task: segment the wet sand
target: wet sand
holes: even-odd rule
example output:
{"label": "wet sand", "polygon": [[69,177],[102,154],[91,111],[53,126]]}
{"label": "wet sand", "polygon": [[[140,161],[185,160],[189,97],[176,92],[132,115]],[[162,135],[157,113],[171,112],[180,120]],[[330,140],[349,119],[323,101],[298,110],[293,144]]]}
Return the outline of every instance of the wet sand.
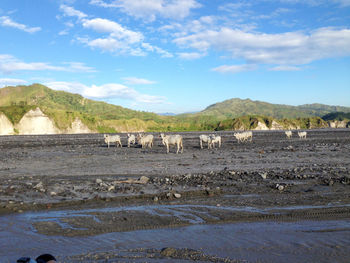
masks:
{"label": "wet sand", "polygon": [[[78,262],[82,260],[90,262],[129,262],[191,262],[195,260],[211,262],[290,262],[291,257],[298,262],[310,262],[349,261],[350,223],[350,130],[346,129],[308,130],[308,138],[302,141],[294,135],[291,140],[286,139],[282,131],[268,131],[254,132],[253,142],[237,144],[232,132],[219,132],[223,139],[223,147],[214,149],[200,149],[198,136],[203,133],[183,133],[185,150],[183,154],[175,154],[174,147],[168,155],[158,136],[152,149],[141,149],[138,145],[126,148],[126,135],[122,135],[123,148],[106,147],[101,134],[29,136],[0,136],[0,174],[2,183],[0,187],[0,242],[9,244],[5,252],[0,252],[0,257],[10,262],[16,259],[16,254],[33,256],[39,254],[40,244],[35,240],[32,246],[20,241],[37,238],[58,247],[51,252],[58,256],[62,262]],[[121,235],[128,238],[118,242]],[[66,255],[62,255],[62,251],[72,251]],[[251,229],[259,229],[253,235]],[[108,242],[101,241],[106,235]],[[9,240],[21,245],[14,246]],[[303,250],[308,256],[303,259]],[[284,235],[288,231],[293,234]]]}

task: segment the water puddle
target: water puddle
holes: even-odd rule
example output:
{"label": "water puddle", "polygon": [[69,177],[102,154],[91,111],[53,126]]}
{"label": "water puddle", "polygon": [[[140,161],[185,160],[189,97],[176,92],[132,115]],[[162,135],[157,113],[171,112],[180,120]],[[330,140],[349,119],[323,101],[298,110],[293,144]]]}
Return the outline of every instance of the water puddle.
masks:
{"label": "water puddle", "polygon": [[[288,210],[318,208],[337,207],[331,204],[327,206],[305,206],[260,208],[252,207],[222,207],[199,205],[164,205],[125,207],[113,207],[97,209],[33,212],[9,215],[0,217],[0,256],[1,262],[14,262],[21,256],[35,257],[43,253],[51,253],[61,259],[76,255],[91,253],[110,252],[116,255],[128,255],[132,249],[160,249],[166,247],[198,249],[205,254],[250,262],[350,262],[350,220],[312,221],[282,222],[263,222],[219,224],[206,224],[206,220],[217,220],[225,211],[263,214],[267,214],[278,209],[278,211]],[[184,227],[168,227],[156,229],[114,232],[85,236],[69,236],[40,234],[33,226],[38,223],[56,224],[64,230],[84,230],[92,226],[78,227],[67,219],[87,219],[94,224],[105,223],[105,215],[110,221],[115,215],[141,212],[150,217],[155,216],[162,218],[174,217],[189,225]],[[169,261],[153,260],[149,259],[140,262],[192,262],[173,259]],[[147,258],[146,254],[138,253]]]}

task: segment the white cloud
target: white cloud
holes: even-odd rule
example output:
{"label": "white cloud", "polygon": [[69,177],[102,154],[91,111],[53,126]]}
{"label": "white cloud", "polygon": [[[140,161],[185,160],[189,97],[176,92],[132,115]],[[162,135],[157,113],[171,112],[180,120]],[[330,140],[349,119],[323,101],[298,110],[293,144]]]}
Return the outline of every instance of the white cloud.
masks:
{"label": "white cloud", "polygon": [[172,58],[173,56],[174,55],[169,52],[163,49],[156,46],[154,46],[148,43],[142,43],[141,47],[142,46],[145,50],[152,52],[155,52],[161,55],[161,57],[166,58]]}
{"label": "white cloud", "polygon": [[3,78],[0,78],[0,88],[2,88],[6,86],[22,85],[27,83],[27,81],[20,79]]}
{"label": "white cloud", "polygon": [[[96,48],[100,49],[104,52],[110,52],[119,55],[118,54],[136,56],[146,56],[147,52],[154,52],[161,55],[164,58],[169,58],[173,57],[173,54],[159,47],[144,42],[144,35],[140,32],[131,30],[114,21],[107,19],[101,18],[87,19],[87,15],[71,7],[65,5],[61,5],[61,9],[66,16],[75,16],[79,18],[78,23],[82,25],[83,28],[90,29],[98,33],[104,34],[100,37],[96,38],[92,38],[88,36],[80,37],[76,37],[75,41],[82,43],[92,48]],[[64,35],[68,33],[67,29],[59,32],[60,35]],[[95,4],[103,5],[102,1],[91,1]]]}
{"label": "white cloud", "polygon": [[346,7],[350,6],[350,0],[333,0],[334,2],[340,4],[341,7]]}
{"label": "white cloud", "polygon": [[140,47],[144,37],[142,33],[130,30],[124,27],[118,23],[107,19],[100,18],[90,19],[83,18],[79,21],[84,28],[90,29],[98,33],[107,34],[99,38],[91,39],[88,37],[77,37],[75,40],[86,45],[92,48],[96,48],[100,49],[105,52],[109,52],[117,54],[126,54],[134,56],[145,56],[146,54]]}
{"label": "white cloud", "polygon": [[212,69],[212,71],[223,73],[237,73],[247,71],[255,70],[258,67],[255,65],[246,64],[242,65],[223,65]]}
{"label": "white cloud", "polygon": [[87,73],[91,72],[95,72],[97,71],[93,68],[85,65],[84,63],[80,62],[65,62],[62,64],[68,65],[67,70],[65,71],[76,72],[87,72]]}
{"label": "white cloud", "polygon": [[[335,4],[339,5],[341,7],[345,7],[350,6],[350,0],[280,0],[280,2],[290,4],[306,4],[312,6],[328,5],[332,3]],[[271,1],[269,0],[264,0],[267,1]]]}
{"label": "white cloud", "polygon": [[187,53],[185,52],[181,53],[178,53],[179,58],[187,60],[191,60],[198,59],[206,55],[206,53],[190,52]]}
{"label": "white cloud", "polygon": [[24,62],[16,58],[11,55],[5,54],[0,54],[0,72],[7,74],[17,71],[38,71],[49,70],[54,71],[77,72],[94,72],[93,68],[85,66],[83,63],[77,62],[64,62],[65,66],[55,66],[45,62]]}
{"label": "white cloud", "polygon": [[103,0],[91,0],[90,4],[96,5],[107,8],[119,8],[125,13],[136,18],[142,19],[148,22],[154,21],[158,16],[160,17],[176,19],[183,19],[188,16],[189,16],[191,9],[198,8],[202,6],[195,0],[154,0],[150,1],[146,0],[113,0],[108,2]]}
{"label": "white cloud", "polygon": [[154,96],[140,93],[134,89],[121,84],[113,83],[105,84],[100,86],[94,85],[88,86],[80,83],[74,82],[49,82],[44,84],[53,89],[58,90],[62,90],[75,93],[81,94],[82,96],[94,99],[123,99],[139,103],[153,104],[164,103],[166,102],[166,98],[161,96]]}
{"label": "white cloud", "polygon": [[277,66],[269,69],[271,71],[300,71],[301,69],[300,67],[292,66],[285,65],[281,66]]}
{"label": "white cloud", "polygon": [[29,27],[26,25],[18,23],[14,21],[10,18],[7,16],[1,16],[0,19],[0,25],[7,27],[11,27],[30,33],[34,33],[39,31],[42,29],[39,27]]}
{"label": "white cloud", "polygon": [[222,28],[219,30],[209,30],[177,38],[173,41],[179,46],[189,48],[193,48],[203,52],[207,52],[210,48],[229,52],[234,58],[242,58],[250,63],[260,63],[284,65],[295,65],[306,64],[316,60],[327,58],[346,56],[350,56],[350,29],[321,28],[308,34],[301,32],[290,32],[278,34],[253,33],[227,28]]}
{"label": "white cloud", "polygon": [[80,11],[73,8],[73,7],[62,4],[61,6],[60,4],[60,9],[64,14],[66,16],[72,17],[76,17],[80,19],[87,17],[88,16],[84,13]]}
{"label": "white cloud", "polygon": [[135,85],[149,85],[157,83],[154,81],[149,80],[141,78],[131,77],[126,77],[122,79],[126,81],[125,82],[126,84]]}
{"label": "white cloud", "polygon": [[109,33],[111,38],[122,40],[126,43],[129,44],[137,43],[143,40],[143,36],[142,33],[129,30],[123,27],[119,24],[113,21],[107,19],[97,18],[96,19],[86,20],[85,19],[82,25],[86,28],[90,28],[98,32],[103,33]]}

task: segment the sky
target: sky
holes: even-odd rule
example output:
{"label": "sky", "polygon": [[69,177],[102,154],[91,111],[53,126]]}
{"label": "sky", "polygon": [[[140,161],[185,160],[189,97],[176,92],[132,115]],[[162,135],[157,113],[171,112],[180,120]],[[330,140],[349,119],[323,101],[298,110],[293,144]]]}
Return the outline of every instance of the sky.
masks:
{"label": "sky", "polygon": [[278,104],[297,105],[316,103],[332,105],[350,106],[350,0],[240,0],[234,1],[212,0],[0,0],[0,87],[41,83],[53,89],[77,93],[87,98],[103,101],[132,109],[160,113],[179,113],[199,111],[212,104],[233,98],[249,99]]}

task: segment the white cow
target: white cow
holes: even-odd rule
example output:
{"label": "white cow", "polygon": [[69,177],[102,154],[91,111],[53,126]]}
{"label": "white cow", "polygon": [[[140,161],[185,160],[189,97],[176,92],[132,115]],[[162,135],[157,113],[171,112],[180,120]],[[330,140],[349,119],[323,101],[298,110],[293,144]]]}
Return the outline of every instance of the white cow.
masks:
{"label": "white cow", "polygon": [[130,147],[130,144],[134,144],[134,146],[136,142],[136,138],[134,134],[127,134],[128,138],[128,147]]}
{"label": "white cow", "polygon": [[285,134],[289,140],[292,136],[292,131],[288,130],[290,131],[285,131]]}
{"label": "white cow", "polygon": [[181,135],[164,135],[162,132],[160,136],[162,138],[162,142],[167,148],[167,153],[169,153],[169,146],[172,145],[177,146],[177,151],[176,153],[177,155],[181,147],[181,153],[183,153],[183,139]]}
{"label": "white cow", "polygon": [[252,131],[248,131],[246,132],[238,133],[234,133],[234,137],[237,139],[238,143],[248,141],[252,142],[250,141],[252,141],[252,137],[253,135]]}
{"label": "white cow", "polygon": [[300,139],[306,139],[307,133],[306,131],[302,132],[298,132],[298,135]]}
{"label": "white cow", "polygon": [[153,142],[154,136],[152,134],[144,135],[139,133],[138,138],[138,143],[141,144],[142,148],[146,148],[148,146],[150,148],[154,147],[153,146]]}
{"label": "white cow", "polygon": [[218,146],[220,149],[221,145],[221,136],[217,136],[213,134],[209,137],[211,137],[211,147],[215,148],[215,144],[218,143]]}
{"label": "white cow", "polygon": [[203,148],[203,142],[208,144],[208,149],[212,148],[211,147],[211,140],[212,140],[210,136],[206,135],[200,135],[199,138],[200,142],[200,146],[202,150]]}
{"label": "white cow", "polygon": [[121,140],[119,135],[114,135],[104,134],[104,139],[106,144],[107,143],[109,149],[110,143],[115,143],[117,148],[118,146],[122,147]]}

